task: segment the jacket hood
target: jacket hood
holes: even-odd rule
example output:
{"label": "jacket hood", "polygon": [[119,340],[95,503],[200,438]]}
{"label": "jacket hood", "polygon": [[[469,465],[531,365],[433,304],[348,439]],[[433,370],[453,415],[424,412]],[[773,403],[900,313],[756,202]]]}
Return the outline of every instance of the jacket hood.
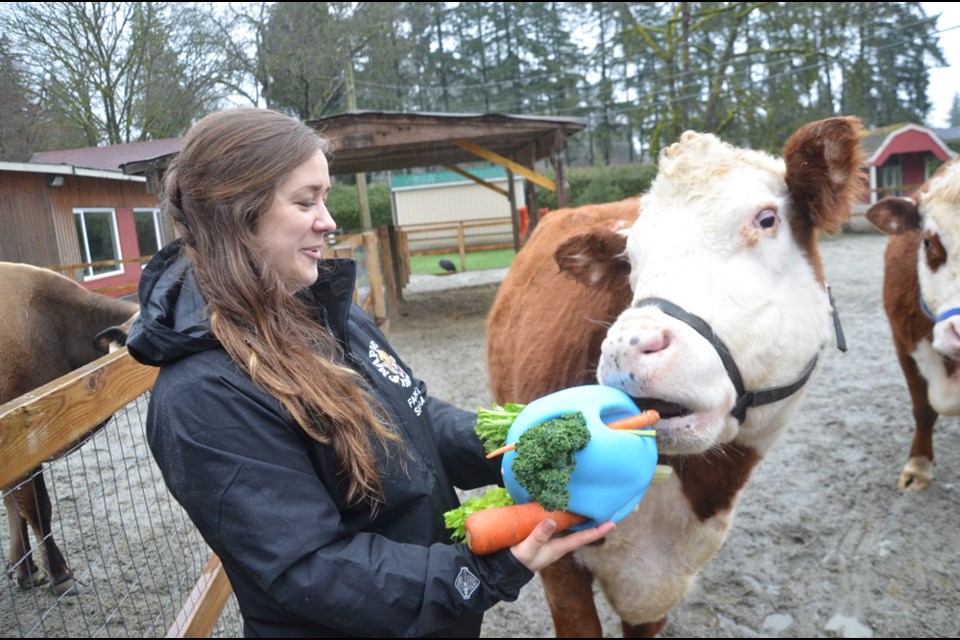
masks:
{"label": "jacket hood", "polygon": [[133,357],[143,364],[158,366],[174,361],[194,353],[218,347],[219,343],[211,333],[206,302],[197,286],[189,259],[183,254],[180,242],[176,241],[164,247],[152,258],[142,273],[138,291],[140,307],[140,316],[131,328],[127,341],[128,350]]}
{"label": "jacket hood", "polygon": [[[195,353],[220,347],[220,342],[212,335],[206,301],[197,285],[192,266],[179,241],[174,241],[159,251],[146,266],[141,276],[138,293],[141,312],[130,331],[127,340],[128,351],[139,363],[156,366],[161,366]],[[322,322],[341,343],[345,341],[347,320],[356,278],[356,262],[350,259],[325,259],[319,261],[320,277],[315,284],[297,294],[308,306],[315,308],[320,315],[317,319]]]}

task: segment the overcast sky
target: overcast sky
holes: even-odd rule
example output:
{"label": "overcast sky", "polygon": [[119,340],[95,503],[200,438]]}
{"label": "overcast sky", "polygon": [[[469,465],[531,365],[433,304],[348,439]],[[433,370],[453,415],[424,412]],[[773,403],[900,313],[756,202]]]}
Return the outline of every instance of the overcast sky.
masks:
{"label": "overcast sky", "polygon": [[927,93],[934,107],[929,117],[929,124],[936,128],[947,127],[950,107],[955,94],[960,93],[960,3],[948,2],[924,2],[923,4],[928,15],[942,14],[938,22],[938,27],[941,47],[950,66],[930,69],[930,87]]}

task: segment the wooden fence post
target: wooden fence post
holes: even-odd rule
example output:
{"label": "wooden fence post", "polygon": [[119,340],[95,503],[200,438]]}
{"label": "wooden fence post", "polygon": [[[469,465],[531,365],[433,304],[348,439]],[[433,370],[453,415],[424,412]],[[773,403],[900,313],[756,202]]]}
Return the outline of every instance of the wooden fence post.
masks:
{"label": "wooden fence post", "polygon": [[398,302],[403,300],[403,288],[409,281],[409,254],[405,249],[405,234],[392,225],[387,227],[392,262],[391,263],[391,269],[394,274],[395,297]]}
{"label": "wooden fence post", "polygon": [[226,602],[232,592],[232,588],[218,557],[213,553],[194,588],[167,634],[166,638],[209,638],[220,617]]}
{"label": "wooden fence post", "polygon": [[458,233],[458,246],[460,257],[461,271],[466,271],[466,260],[465,237],[464,224],[461,220],[458,224],[457,235]]}
{"label": "wooden fence post", "polygon": [[387,333],[389,328],[389,319],[386,312],[383,277],[383,271],[381,266],[380,253],[378,245],[378,237],[376,231],[364,231],[363,236],[366,247],[368,276],[370,284],[370,293],[374,318],[379,326]]}
{"label": "wooden fence post", "polygon": [[386,299],[386,315],[391,320],[395,319],[398,313],[397,286],[396,280],[397,276],[395,266],[389,229],[388,227],[378,227],[376,231],[380,253],[381,265],[384,278],[384,284]]}

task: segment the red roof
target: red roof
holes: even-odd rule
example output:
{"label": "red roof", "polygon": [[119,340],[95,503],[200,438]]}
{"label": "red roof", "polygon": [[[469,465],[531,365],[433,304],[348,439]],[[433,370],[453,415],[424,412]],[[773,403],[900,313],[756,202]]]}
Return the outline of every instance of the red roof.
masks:
{"label": "red roof", "polygon": [[122,165],[131,162],[147,160],[179,152],[184,138],[170,138],[100,147],[95,147],[34,153],[30,159],[30,163],[61,164],[93,169],[120,171]]}
{"label": "red roof", "polygon": [[899,124],[865,132],[862,142],[862,146],[867,153],[867,166],[882,166],[891,155],[920,152],[930,152],[943,161],[957,156],[931,129],[913,124]]}

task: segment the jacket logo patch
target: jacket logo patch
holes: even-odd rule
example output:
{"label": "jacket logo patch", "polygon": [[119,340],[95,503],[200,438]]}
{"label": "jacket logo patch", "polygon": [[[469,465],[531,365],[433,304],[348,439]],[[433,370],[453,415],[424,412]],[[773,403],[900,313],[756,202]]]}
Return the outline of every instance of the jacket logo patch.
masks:
{"label": "jacket logo patch", "polygon": [[462,567],[455,581],[455,586],[465,600],[470,598],[470,597],[480,585],[479,579],[465,567]]}
{"label": "jacket logo patch", "polygon": [[371,340],[369,346],[369,356],[372,363],[382,375],[393,383],[398,384],[402,387],[410,387],[413,381],[401,367],[394,357],[381,348],[375,341]]}

